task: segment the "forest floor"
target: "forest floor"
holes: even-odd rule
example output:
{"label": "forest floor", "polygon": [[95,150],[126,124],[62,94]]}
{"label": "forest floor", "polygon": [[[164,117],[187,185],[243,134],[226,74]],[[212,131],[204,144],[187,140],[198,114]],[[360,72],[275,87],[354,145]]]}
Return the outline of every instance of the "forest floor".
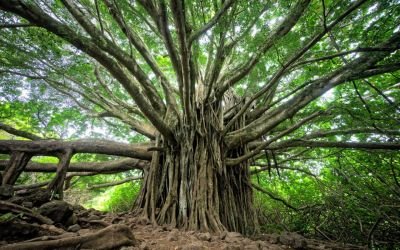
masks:
{"label": "forest floor", "polygon": [[0,201],[0,249],[7,250],[30,249],[127,249],[188,250],[217,249],[233,250],[284,249],[361,249],[358,247],[307,239],[296,233],[270,234],[261,234],[255,237],[249,238],[235,232],[225,232],[214,234],[180,230],[164,226],[152,226],[146,218],[138,218],[129,213],[106,213],[91,209],[87,210],[80,206],[73,206],[63,201],[52,201],[35,208],[32,203],[25,201],[21,204],[5,201]]}

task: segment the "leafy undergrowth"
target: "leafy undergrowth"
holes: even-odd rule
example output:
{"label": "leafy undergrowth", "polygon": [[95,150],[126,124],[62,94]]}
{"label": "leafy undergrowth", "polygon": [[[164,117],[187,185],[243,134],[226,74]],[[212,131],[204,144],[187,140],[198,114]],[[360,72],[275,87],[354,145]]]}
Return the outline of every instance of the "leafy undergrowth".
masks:
{"label": "leafy undergrowth", "polygon": [[128,211],[132,208],[133,202],[138,194],[140,190],[140,184],[132,182],[128,182],[130,183],[125,183],[121,185],[108,188],[104,190],[94,198],[87,202],[84,206],[89,208],[93,208],[97,210],[111,212],[121,212]]}

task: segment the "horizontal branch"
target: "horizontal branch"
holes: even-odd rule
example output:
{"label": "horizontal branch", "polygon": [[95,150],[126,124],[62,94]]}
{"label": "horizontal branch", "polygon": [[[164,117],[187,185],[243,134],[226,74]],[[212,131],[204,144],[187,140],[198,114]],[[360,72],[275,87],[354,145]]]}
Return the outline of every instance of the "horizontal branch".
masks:
{"label": "horizontal branch", "polygon": [[299,140],[292,140],[290,141],[286,141],[269,146],[265,149],[278,149],[294,147],[299,147],[322,148],[338,148],[361,149],[369,149],[376,150],[380,149],[385,150],[400,150],[400,143],[387,143],[381,142],[383,143],[373,142],[337,142],[321,141]]}
{"label": "horizontal branch", "polygon": [[35,189],[43,187],[48,185],[51,181],[51,180],[42,182],[38,183],[28,184],[17,185],[13,187],[13,190],[16,191],[24,190],[29,189]]}
{"label": "horizontal branch", "polygon": [[[317,80],[306,87],[299,93],[275,109],[268,112],[252,122],[242,129],[228,133],[225,139],[226,144],[231,148],[242,143],[253,141],[283,122],[296,114],[300,110],[332,88],[349,81],[357,79],[363,79],[365,71],[376,67],[375,65],[380,61],[391,54],[391,51],[384,51],[364,52],[357,58],[352,61],[348,64],[340,68],[328,75]],[[396,32],[388,40],[376,46],[376,48],[392,48],[392,51],[396,51],[400,45],[400,32]]]}
{"label": "horizontal branch", "polygon": [[342,129],[326,130],[328,131],[323,130],[317,131],[306,135],[301,138],[304,140],[309,140],[307,139],[326,137],[338,135],[348,135],[364,133],[376,134],[391,135],[400,135],[400,130],[378,130],[375,128],[353,128],[351,129]]}
{"label": "horizontal branch", "polygon": [[339,57],[343,57],[343,56],[355,53],[366,52],[378,51],[382,51],[393,50],[390,48],[360,48],[362,47],[351,50],[339,52],[334,54],[329,55],[322,57],[309,59],[307,60],[301,61],[292,65],[291,68],[294,68],[302,65],[307,64],[313,63],[321,61],[333,59]]}
{"label": "horizontal branch", "polygon": [[92,189],[100,188],[109,187],[123,184],[127,182],[143,179],[143,177],[139,176],[132,176],[134,177],[129,177],[122,180],[111,182],[104,183],[92,185],[87,188]]}
{"label": "horizontal branch", "polygon": [[[245,102],[241,109],[230,122],[232,123],[244,114],[249,108],[255,100],[259,98],[270,91],[271,95],[274,91],[275,93],[276,86],[284,75],[285,75],[293,63],[294,63],[298,60],[323,38],[327,33],[331,30],[367,0],[358,0],[351,5],[344,13],[335,19],[332,23],[327,26],[321,31],[314,35],[303,47],[296,51],[293,55],[289,57],[287,61],[278,71],[274,73],[270,79],[261,89]],[[268,109],[269,109],[270,105],[263,105],[264,107],[257,110],[255,117],[258,117],[262,114]],[[270,97],[267,98],[270,99]]]}
{"label": "horizontal branch", "polygon": [[301,172],[308,175],[315,177],[317,177],[316,175],[309,171],[304,169],[293,167],[284,166],[277,164],[279,165],[268,166],[264,164],[255,164],[260,167],[251,171],[250,174],[252,175],[257,174],[264,171],[269,171],[272,169],[282,169],[296,171]]}
{"label": "horizontal branch", "polygon": [[146,149],[153,145],[149,143],[143,144],[130,144],[111,141],[107,140],[87,139],[81,139],[83,140],[67,141],[52,140],[32,141],[10,140],[0,140],[0,154],[9,154],[12,152],[17,151],[29,153],[33,155],[56,155],[61,152],[65,152],[67,149],[71,149],[73,153],[91,153],[112,155],[130,157],[145,160],[150,160],[152,154]]}
{"label": "horizontal branch", "polygon": [[324,113],[323,111],[319,111],[312,114],[297,122],[297,123],[281,132],[277,135],[268,140],[264,141],[257,146],[256,148],[252,149],[249,153],[239,157],[235,158],[229,158],[226,160],[226,164],[230,166],[237,165],[240,163],[253,157],[259,153],[265,148],[272,143],[280,138],[289,134],[296,130],[306,123],[310,121]]}
{"label": "horizontal branch", "polygon": [[[133,159],[127,159],[115,160],[111,161],[99,162],[90,162],[70,163],[68,168],[68,172],[80,172],[78,173],[87,172],[101,174],[119,172],[137,169],[143,170],[148,168],[149,162],[143,160]],[[47,163],[29,162],[24,170],[26,172],[55,172],[57,169],[57,164]],[[5,160],[0,160],[0,169],[1,171],[5,169],[9,161]]]}
{"label": "horizontal branch", "polygon": [[44,139],[40,137],[31,133],[24,131],[16,129],[10,126],[0,122],[0,130],[3,130],[10,134],[25,138],[32,140],[39,140]]}
{"label": "horizontal branch", "polygon": [[400,70],[400,64],[398,61],[398,63],[379,65],[374,67],[361,73],[352,79],[350,80],[358,80],[364,78],[366,78],[380,74],[383,74],[393,72]]}
{"label": "horizontal branch", "polygon": [[289,203],[285,200],[283,198],[279,197],[275,194],[270,191],[260,187],[254,184],[252,184],[252,187],[256,189],[258,191],[268,195],[271,199],[273,199],[282,203],[287,207],[292,209],[296,211],[300,209],[296,208]]}

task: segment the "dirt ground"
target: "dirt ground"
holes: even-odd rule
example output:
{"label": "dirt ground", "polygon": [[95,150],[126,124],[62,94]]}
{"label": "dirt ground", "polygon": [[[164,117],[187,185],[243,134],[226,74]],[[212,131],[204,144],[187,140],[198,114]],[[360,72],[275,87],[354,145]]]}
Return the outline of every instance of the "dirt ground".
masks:
{"label": "dirt ground", "polygon": [[258,240],[253,240],[242,236],[241,234],[233,232],[225,232],[218,234],[203,233],[191,231],[182,231],[175,229],[171,229],[167,227],[147,225],[147,221],[145,219],[127,218],[128,223],[132,229],[134,235],[138,242],[138,246],[132,247],[124,247],[120,249],[149,249],[172,250],[192,250],[213,249],[238,250],[244,249],[248,250],[269,249],[273,250],[290,249],[286,246],[276,244],[272,244],[266,241]]}
{"label": "dirt ground", "polygon": [[190,250],[215,249],[230,250],[255,250],[306,249],[361,249],[360,247],[307,239],[296,233],[268,234],[259,234],[249,238],[235,232],[224,232],[216,234],[180,230],[166,226],[151,225],[148,219],[135,217],[130,213],[120,213],[116,214],[100,212],[93,209],[87,210],[80,206],[75,206],[63,201],[53,201],[34,207],[32,202],[13,202],[0,201],[0,250],[37,249],[121,249]]}

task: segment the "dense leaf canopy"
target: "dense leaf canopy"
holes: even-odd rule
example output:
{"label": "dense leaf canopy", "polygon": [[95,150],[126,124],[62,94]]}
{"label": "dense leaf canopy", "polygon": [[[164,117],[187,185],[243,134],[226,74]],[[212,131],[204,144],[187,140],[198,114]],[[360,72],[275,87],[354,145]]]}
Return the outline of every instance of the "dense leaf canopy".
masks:
{"label": "dense leaf canopy", "polygon": [[[398,26],[399,7],[395,1],[352,1],[301,1],[297,4],[271,1],[227,1],[223,4],[201,1],[185,2],[183,13],[181,3],[143,2],[82,1],[81,3],[52,1],[23,3],[9,1],[1,5],[6,10],[10,10],[28,19],[20,18],[9,12],[2,12],[1,41],[2,93],[2,112],[21,128],[30,127],[40,133],[48,128],[47,137],[69,138],[82,136],[86,128],[102,124],[125,137],[127,130],[122,123],[152,139],[157,128],[164,136],[172,132],[161,119],[167,106],[179,105],[178,114],[184,111],[186,93],[190,102],[217,98],[224,92],[247,104],[240,111],[248,116],[248,130],[228,132],[226,142],[235,145],[239,139],[250,141],[271,133],[271,128],[278,126],[277,132],[316,112],[320,113],[315,121],[290,138],[300,139],[306,133],[312,134],[318,130],[342,130],[368,128],[372,131],[353,131],[358,141],[387,141],[387,137],[366,137],[365,133],[390,130],[398,123],[395,101],[398,97],[396,71],[398,67],[398,52],[393,53],[398,47]],[[378,57],[360,70],[354,69],[365,64],[362,59]],[[188,60],[188,75],[180,70],[184,60]],[[184,18],[184,28],[179,26],[180,18]],[[59,125],[68,123],[64,131]],[[188,45],[179,44],[183,38]],[[300,101],[308,93],[310,98]],[[340,139],[330,136],[332,142]],[[347,84],[330,89],[344,82]],[[322,91],[313,91],[322,86]],[[386,72],[390,74],[374,76]],[[184,80],[189,76],[194,80]],[[355,71],[348,74],[349,68]]]}

